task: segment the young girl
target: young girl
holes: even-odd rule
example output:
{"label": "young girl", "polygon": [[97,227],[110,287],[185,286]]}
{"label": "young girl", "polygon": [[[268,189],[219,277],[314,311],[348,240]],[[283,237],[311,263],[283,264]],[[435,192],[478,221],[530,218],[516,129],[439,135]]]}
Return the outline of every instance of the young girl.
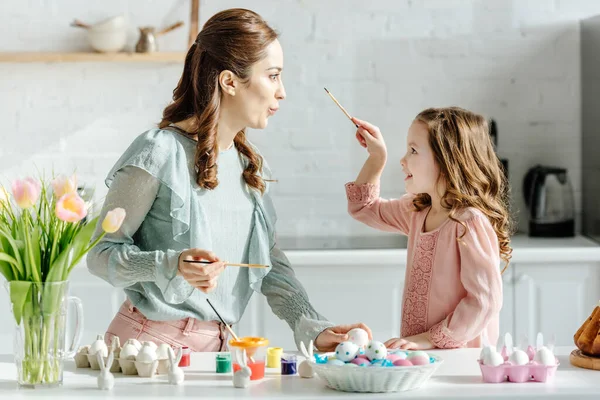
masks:
{"label": "young girl", "polygon": [[502,305],[501,258],[508,265],[511,254],[509,233],[511,222],[507,205],[508,187],[490,140],[487,122],[483,117],[463,109],[453,108],[426,109],[418,115],[408,130],[406,155],[400,160],[408,193],[399,199],[386,200],[379,197],[379,180],[387,159],[386,145],[378,128],[367,122],[353,118],[358,127],[356,136],[360,144],[367,149],[369,156],[355,182],[346,184],[349,212],[352,217],[370,226],[384,231],[397,232],[408,236],[408,255],[403,298],[401,337],[388,340],[385,344],[389,348],[418,349],[470,347],[480,347],[484,330],[492,344],[498,339],[499,312]]}

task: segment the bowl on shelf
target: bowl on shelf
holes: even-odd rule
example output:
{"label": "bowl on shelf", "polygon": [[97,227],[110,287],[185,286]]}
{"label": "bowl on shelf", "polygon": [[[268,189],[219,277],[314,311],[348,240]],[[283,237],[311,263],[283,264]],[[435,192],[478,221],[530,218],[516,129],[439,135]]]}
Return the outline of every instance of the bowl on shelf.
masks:
{"label": "bowl on shelf", "polygon": [[88,41],[91,47],[96,51],[104,53],[120,52],[125,47],[127,38],[127,27],[124,15],[117,15],[119,16],[112,17],[90,26],[87,30]]}

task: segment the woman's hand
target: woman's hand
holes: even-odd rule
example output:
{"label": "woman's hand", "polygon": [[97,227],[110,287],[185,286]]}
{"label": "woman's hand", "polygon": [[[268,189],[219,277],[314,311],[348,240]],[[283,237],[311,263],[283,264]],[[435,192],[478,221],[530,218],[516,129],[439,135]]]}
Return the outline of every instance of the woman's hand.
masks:
{"label": "woman's hand", "polygon": [[403,338],[393,338],[388,340],[383,344],[389,349],[417,350],[427,350],[435,348],[435,347],[431,342],[429,338],[429,332],[425,332],[423,333]]}
{"label": "woman's hand", "polygon": [[366,148],[371,158],[379,162],[384,165],[387,159],[387,149],[382,135],[378,127],[373,125],[368,122],[360,120],[356,118],[352,118],[352,120],[358,127],[356,133],[356,137],[362,147]]}
{"label": "woman's hand", "polygon": [[[223,272],[225,265],[215,254],[209,251],[194,248],[182,251],[179,257],[178,271],[178,275],[182,276],[189,284],[205,293],[209,293],[217,287],[218,276]],[[211,261],[211,264],[189,263],[182,260],[202,260]]]}
{"label": "woman's hand", "polygon": [[355,323],[357,324],[333,326],[322,331],[317,337],[314,344],[317,349],[322,352],[334,351],[338,344],[348,340],[348,332],[353,329],[358,328],[365,330],[368,334],[369,340],[372,340],[372,333],[369,327],[362,323]]}

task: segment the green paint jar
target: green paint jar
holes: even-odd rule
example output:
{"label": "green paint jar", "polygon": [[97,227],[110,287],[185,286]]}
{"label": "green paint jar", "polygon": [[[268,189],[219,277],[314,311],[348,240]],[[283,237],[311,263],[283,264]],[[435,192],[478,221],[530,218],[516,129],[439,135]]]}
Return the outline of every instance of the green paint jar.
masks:
{"label": "green paint jar", "polygon": [[229,353],[218,353],[216,356],[216,373],[228,373],[232,371],[231,354]]}

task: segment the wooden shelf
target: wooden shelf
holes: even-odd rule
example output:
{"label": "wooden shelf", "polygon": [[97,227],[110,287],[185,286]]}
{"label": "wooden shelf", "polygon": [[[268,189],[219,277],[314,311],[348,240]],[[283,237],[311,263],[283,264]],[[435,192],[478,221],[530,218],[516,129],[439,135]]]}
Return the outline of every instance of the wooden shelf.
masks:
{"label": "wooden shelf", "polygon": [[162,63],[183,63],[185,59],[186,53],[182,52],[132,53],[123,52],[115,53],[74,52],[0,52],[0,63],[45,63],[49,62],[53,63],[68,62],[139,62]]}

